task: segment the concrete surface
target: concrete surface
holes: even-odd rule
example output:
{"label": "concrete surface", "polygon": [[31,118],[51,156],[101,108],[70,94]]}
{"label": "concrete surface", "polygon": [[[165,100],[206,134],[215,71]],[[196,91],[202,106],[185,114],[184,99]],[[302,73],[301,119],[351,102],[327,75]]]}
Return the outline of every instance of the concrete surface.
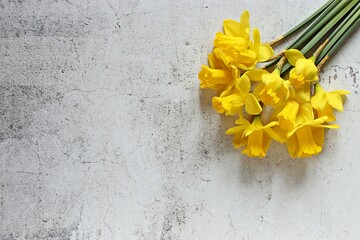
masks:
{"label": "concrete surface", "polygon": [[223,133],[233,123],[233,119],[224,118],[215,113],[210,103],[213,92],[198,90],[197,73],[212,47],[212,40],[225,17],[237,19],[244,9],[251,11],[251,24],[260,28],[264,41],[272,40],[321,5],[325,1],[298,0],[289,1],[262,0],[258,1],[216,0],[189,1],[143,0],[110,0],[106,1],[72,0],[10,0],[0,2],[0,180],[1,185],[0,218],[0,239],[256,239],[360,239],[360,170],[359,85],[359,32],[353,35],[339,53],[326,66],[322,75],[322,81],[326,90],[346,88],[352,92],[345,105],[345,112],[337,114],[341,129],[327,131],[324,151],[319,156],[306,160],[291,160],[284,146],[274,144],[264,160],[247,159],[231,147],[231,138]]}

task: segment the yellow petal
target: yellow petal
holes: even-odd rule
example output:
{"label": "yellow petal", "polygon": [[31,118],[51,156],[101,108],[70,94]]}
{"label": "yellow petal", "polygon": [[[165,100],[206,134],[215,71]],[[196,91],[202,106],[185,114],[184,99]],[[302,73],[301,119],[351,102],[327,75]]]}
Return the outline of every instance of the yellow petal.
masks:
{"label": "yellow petal", "polygon": [[251,124],[251,125],[248,126],[244,131],[244,136],[246,137],[253,133],[255,131],[259,130],[263,130],[263,127],[261,119],[259,116],[255,116]]}
{"label": "yellow petal", "polygon": [[304,125],[310,125],[315,126],[320,125],[325,122],[327,121],[327,117],[325,116],[323,117],[322,117],[312,120],[305,122]]}
{"label": "yellow petal", "polygon": [[243,113],[244,101],[243,103],[244,99],[239,100],[235,102],[234,101],[230,109],[226,114],[227,115],[242,115]]}
{"label": "yellow petal", "polygon": [[343,111],[343,106],[341,96],[337,94],[326,94],[327,99],[330,106],[331,106],[337,110],[339,111]]}
{"label": "yellow petal", "polygon": [[335,129],[341,128],[340,127],[340,126],[336,124],[331,124],[327,125],[323,125],[324,128]]}
{"label": "yellow petal", "polygon": [[262,138],[263,142],[262,144],[263,148],[263,151],[266,153],[268,150],[271,144],[272,138],[267,135],[268,134],[263,134],[263,140]]}
{"label": "yellow petal", "polygon": [[221,98],[217,97],[213,97],[212,100],[212,104],[214,109],[219,113],[220,113],[220,114],[225,112],[225,109],[222,104]]}
{"label": "yellow petal", "polygon": [[301,102],[309,102],[310,100],[310,83],[305,83],[295,91],[296,96],[297,97],[295,98]]}
{"label": "yellow petal", "polygon": [[262,76],[263,74],[267,74],[269,73],[265,70],[261,69],[253,69],[255,70],[250,70],[245,73],[249,78],[252,81],[262,81]]}
{"label": "yellow petal", "polygon": [[253,65],[255,63],[257,56],[255,51],[251,50],[245,50],[241,52],[238,52],[234,57],[234,64],[239,63],[244,64],[244,65],[249,67]]}
{"label": "yellow petal", "polygon": [[253,39],[254,43],[253,48],[255,51],[259,51],[258,50],[260,46],[260,33],[258,29],[259,28],[254,28],[253,31]]}
{"label": "yellow petal", "polygon": [[296,135],[293,135],[293,136],[289,138],[286,144],[287,148],[289,153],[292,158],[296,158],[297,156],[297,154],[299,150],[299,145]]}
{"label": "yellow petal", "polygon": [[299,146],[299,151],[297,156],[300,157],[309,157],[317,154],[322,151],[322,147],[317,145],[314,140],[311,129],[311,126],[303,126],[296,131],[296,135],[298,140]]}
{"label": "yellow petal", "polygon": [[303,71],[305,77],[307,82],[317,81],[318,79],[318,70],[314,63],[314,62],[309,59],[302,59],[301,62],[303,61],[305,65],[305,67]]}
{"label": "yellow petal", "polygon": [[241,77],[235,80],[235,85],[236,87],[239,91],[242,96],[246,96],[249,92],[251,87],[251,83],[247,75],[243,74]]}
{"label": "yellow petal", "polygon": [[296,95],[294,93],[294,92],[293,88],[289,87],[291,86],[291,84],[289,80],[287,80],[283,82],[283,84],[285,91],[284,89],[285,93],[285,98],[286,100],[292,96]]}
{"label": "yellow petal", "polygon": [[325,128],[332,129],[336,129],[340,128],[340,126],[336,124],[325,124],[321,125],[315,125],[312,127],[317,128]]}
{"label": "yellow petal", "polygon": [[331,124],[327,125],[322,125],[322,127],[330,129],[336,129],[340,128],[340,126],[336,124]]}
{"label": "yellow petal", "polygon": [[244,125],[248,126],[252,124],[246,119],[240,118],[238,119],[234,122],[238,125]]}
{"label": "yellow petal", "polygon": [[210,68],[216,69],[220,69],[222,68],[222,64],[220,63],[222,63],[217,57],[216,59],[215,53],[212,52],[212,53],[208,55],[208,60]]}
{"label": "yellow petal", "polygon": [[234,82],[230,82],[220,95],[220,97],[225,97],[230,95],[234,93],[235,91]]}
{"label": "yellow petal", "polygon": [[[305,81],[304,76],[303,74],[299,75],[297,74],[298,68],[295,67],[291,69],[289,76],[289,80],[294,89],[297,88],[301,87],[304,83]],[[301,74],[301,71],[300,72]]]}
{"label": "yellow petal", "polygon": [[262,108],[257,99],[253,94],[249,93],[246,97],[245,102],[245,110],[248,114],[253,115],[257,115],[261,113],[262,109]]}
{"label": "yellow petal", "polygon": [[275,133],[279,135],[282,140],[283,138],[285,142],[287,139],[287,131],[282,128],[278,125],[277,125],[271,128]]}
{"label": "yellow petal", "polygon": [[285,106],[277,116],[279,121],[278,121],[280,126],[284,129],[288,130],[288,129],[292,128],[295,123],[296,117],[298,113],[299,109],[299,103],[295,101],[288,101]]}
{"label": "yellow petal", "polygon": [[253,120],[252,125],[256,130],[260,130],[264,128],[264,127],[261,120],[260,116],[255,116]]}
{"label": "yellow petal", "polygon": [[247,126],[245,125],[240,125],[242,126],[238,126],[230,128],[224,133],[227,135],[232,135],[241,133],[242,136],[242,133]]}
{"label": "yellow petal", "polygon": [[246,63],[248,64],[242,64],[244,63],[234,61],[233,64],[240,69],[245,70],[249,70],[254,68],[255,66],[255,64],[250,64]]}
{"label": "yellow petal", "polygon": [[278,122],[277,121],[273,121],[262,127],[262,129],[264,129],[271,128],[278,125]]}
{"label": "yellow petal", "polygon": [[289,88],[288,81],[283,81],[279,91],[279,96],[281,96],[285,101],[288,100],[289,96]]}
{"label": "yellow petal", "polygon": [[280,143],[282,143],[286,142],[286,138],[282,137],[280,134],[276,133],[273,129],[269,128],[267,128],[263,130],[271,137],[271,138]]}
{"label": "yellow petal", "polygon": [[241,32],[241,28],[240,23],[234,20],[230,19],[227,19],[223,21],[224,31],[226,35],[240,37],[242,33]]}
{"label": "yellow petal", "polygon": [[325,116],[324,116],[313,120],[302,123],[299,127],[296,128],[292,131],[296,130],[295,131],[303,126],[319,127],[322,128],[330,128],[334,129],[339,128],[339,126],[335,124],[328,125],[322,124],[327,121],[327,117]]}
{"label": "yellow petal", "polygon": [[242,106],[244,105],[244,97],[238,94],[232,94],[228,96],[223,98],[222,99],[222,105],[225,110],[226,110],[225,113],[227,115],[234,115],[238,113],[238,112],[242,110]]}
{"label": "yellow petal", "polygon": [[319,110],[323,110],[325,108],[327,101],[327,99],[324,91],[320,86],[319,84],[316,84],[315,90],[315,94],[311,99],[311,105],[312,105],[314,109]]}
{"label": "yellow petal", "polygon": [[212,69],[204,65],[202,65],[202,70],[198,73],[198,77],[200,81],[200,87],[202,88],[206,88],[215,89],[215,90],[223,88],[225,85],[231,81],[231,77],[229,72],[227,71],[229,70],[216,69]]}
{"label": "yellow petal", "polygon": [[296,61],[295,70],[296,74],[299,75],[304,75],[304,71],[306,70],[308,63],[307,65],[307,60],[305,59],[297,59],[300,61]]}
{"label": "yellow petal", "polygon": [[245,154],[250,157],[264,157],[266,154],[263,144],[263,135],[264,135],[262,130],[257,130],[255,131],[249,135],[248,140],[248,142],[246,148],[241,152],[244,154]]}
{"label": "yellow petal", "polygon": [[248,11],[244,11],[241,15],[240,20],[240,32],[241,30],[240,36],[243,37],[248,37],[250,33],[250,15]]}
{"label": "yellow petal", "polygon": [[257,50],[257,59],[259,62],[263,62],[266,61],[272,57],[274,53],[273,48],[272,50],[271,46],[263,44],[262,46],[261,44]]}
{"label": "yellow petal", "polygon": [[230,65],[231,73],[233,79],[235,79],[239,77],[239,72],[238,68],[233,65]]}
{"label": "yellow petal", "polygon": [[350,94],[350,92],[346,90],[336,90],[328,93],[334,94],[343,95]]}
{"label": "yellow petal", "polygon": [[312,132],[314,140],[316,144],[317,145],[321,147],[323,146],[324,140],[324,128],[312,128]]}
{"label": "yellow petal", "polygon": [[243,133],[245,137],[247,137],[255,131],[258,129],[252,124],[251,125],[247,127],[244,131],[244,133]]}
{"label": "yellow petal", "polygon": [[238,148],[243,146],[247,144],[247,142],[248,138],[243,136],[243,134],[241,133],[234,135],[233,140],[233,144],[234,148]]}
{"label": "yellow petal", "polygon": [[269,85],[273,83],[275,83],[276,79],[276,75],[274,74],[269,73],[267,74],[263,74],[262,77],[262,81],[265,85]]}
{"label": "yellow petal", "polygon": [[260,94],[263,89],[265,85],[262,83],[258,83],[253,91],[253,93],[256,98],[260,98]]}
{"label": "yellow petal", "polygon": [[300,123],[313,120],[314,118],[313,110],[311,104],[309,103],[302,103],[304,104],[300,104],[299,112],[298,113],[297,121],[300,121]]}
{"label": "yellow petal", "polygon": [[225,51],[223,51],[219,48],[214,48],[214,50],[213,51],[216,57],[217,58],[221,60],[226,66],[230,65],[230,57],[223,52]]}
{"label": "yellow petal", "polygon": [[326,123],[327,118],[328,117],[324,116],[313,120],[307,121],[303,123],[302,122],[302,126],[310,126],[317,127],[315,126],[322,127],[321,123],[322,125],[325,121]]}
{"label": "yellow petal", "polygon": [[333,110],[331,106],[330,105],[326,103],[324,108],[321,110],[316,110],[317,112],[317,117],[321,117],[326,116],[327,118],[326,122],[332,122],[336,120],[336,118],[334,114],[333,115]]}
{"label": "yellow petal", "polygon": [[288,49],[290,50],[285,50],[284,53],[288,61],[291,65],[295,66],[298,59],[305,59],[304,55],[298,50],[296,49]]}

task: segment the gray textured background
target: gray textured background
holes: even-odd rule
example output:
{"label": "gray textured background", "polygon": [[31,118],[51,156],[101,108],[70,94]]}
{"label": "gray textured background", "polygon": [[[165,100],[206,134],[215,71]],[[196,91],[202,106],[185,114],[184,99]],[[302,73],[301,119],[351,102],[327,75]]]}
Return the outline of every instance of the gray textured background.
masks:
{"label": "gray textured background", "polygon": [[252,26],[259,26],[265,42],[273,39],[300,21],[324,2],[307,0],[282,1],[268,0],[254,1],[224,0],[181,1],[153,0],[110,0],[106,1],[72,0],[0,0],[0,239],[271,239],[360,239],[360,143],[358,82],[359,68],[359,33],[354,33],[342,50],[325,66],[321,81],[326,89],[346,89],[352,92],[345,105],[345,112],[337,115],[341,129],[327,131],[323,154],[308,160],[293,160],[288,157],[284,145],[273,144],[266,158],[260,161],[246,158],[231,147],[231,139],[223,132],[233,124],[233,119],[220,116],[211,108],[211,91],[199,91],[197,73],[212,48],[212,40],[225,18],[238,19],[243,10],[250,9]]}

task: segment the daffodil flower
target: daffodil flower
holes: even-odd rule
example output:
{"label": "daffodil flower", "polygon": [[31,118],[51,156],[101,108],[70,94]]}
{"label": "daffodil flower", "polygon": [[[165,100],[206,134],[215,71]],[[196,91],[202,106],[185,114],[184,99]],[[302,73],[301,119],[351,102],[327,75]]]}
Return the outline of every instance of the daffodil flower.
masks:
{"label": "daffodil flower", "polygon": [[269,45],[265,44],[261,44],[260,37],[260,33],[258,29],[254,27],[253,34],[253,42],[250,38],[250,23],[249,19],[250,15],[248,11],[244,11],[240,18],[240,22],[228,19],[229,20],[224,20],[224,34],[220,32],[216,34],[216,37],[214,41],[214,45],[215,49],[221,50],[226,56],[226,62],[230,63],[241,69],[246,70],[253,69],[258,62],[263,62],[271,58],[274,53],[273,49]]}
{"label": "daffodil flower", "polygon": [[277,104],[281,101],[283,100],[287,100],[289,97],[289,90],[290,82],[285,80],[280,77],[280,70],[276,69],[271,73],[267,73],[262,75],[262,80],[256,87],[254,91],[254,95],[260,99],[265,105],[273,105]]}
{"label": "daffodil flower", "polygon": [[228,129],[226,132],[227,135],[234,135],[233,142],[233,146],[236,148],[246,145],[246,148],[241,153],[245,154],[250,157],[257,157],[261,158],[265,156],[268,149],[271,143],[272,139],[279,142],[284,142],[283,138],[271,129],[272,127],[277,125],[278,123],[274,121],[264,126],[263,125],[259,116],[256,116],[251,124],[247,119],[239,119],[235,122],[238,126]]}
{"label": "daffodil flower", "polygon": [[300,103],[293,99],[292,100],[288,100],[282,109],[277,115],[278,120],[279,124],[280,127],[285,130],[290,130],[292,129],[301,123],[306,121],[313,120],[314,118],[312,107],[310,103]]}
{"label": "daffodil flower", "polygon": [[[223,32],[216,33],[213,51],[208,57],[208,66],[202,65],[198,75],[200,82],[200,88],[216,90],[216,95],[212,99],[213,108],[220,114],[239,116],[235,127],[230,128],[226,131],[226,135],[233,135],[233,144],[235,148],[243,147],[241,153],[248,156],[261,158],[265,156],[272,140],[286,144],[291,157],[296,158],[310,157],[321,152],[324,141],[324,128],[338,128],[338,125],[328,125],[335,120],[334,110],[343,111],[342,96],[350,92],[343,90],[325,92],[317,83],[314,97],[311,92],[318,79],[320,70],[329,57],[340,44],[333,45],[350,32],[342,24],[332,21],[326,26],[330,28],[339,25],[341,34],[335,34],[333,38],[325,40],[310,58],[306,58],[300,50],[292,49],[282,51],[272,59],[274,52],[272,46],[296,31],[310,20],[305,21],[279,38],[267,44],[262,43],[259,30],[250,28],[250,15],[248,11],[243,11],[239,21],[226,19],[223,23]],[[304,46],[303,49],[312,50],[325,36],[321,30],[308,44],[304,34],[293,44],[294,48]],[[354,6],[354,1],[349,3],[337,9],[339,17]],[[258,63],[265,62],[275,58],[280,59],[262,68],[257,68]],[[330,5],[326,4],[313,15],[319,14]],[[286,60],[290,63],[281,71]],[[328,21],[332,16],[324,16],[324,20]],[[282,74],[289,76],[286,80],[282,78]],[[355,22],[357,18],[352,18],[348,20]],[[270,72],[264,69],[276,69]],[[262,119],[267,121],[263,124]],[[250,121],[245,118],[254,119]]]}
{"label": "daffodil flower", "polygon": [[326,116],[312,120],[306,121],[300,124],[290,132],[288,134],[287,148],[289,153],[292,158],[304,158],[312,156],[317,154],[322,151],[322,147],[324,142],[324,128],[338,128],[338,125],[323,125],[327,120]]}
{"label": "daffodil flower", "polygon": [[322,117],[324,116],[328,117],[327,122],[331,122],[336,120],[336,118],[334,114],[333,113],[333,109],[335,109],[339,111],[343,111],[343,109],[342,96],[351,93],[345,90],[338,90],[330,92],[325,92],[321,86],[319,85],[321,84],[316,84],[315,89],[315,94],[311,99],[311,103],[312,107],[316,110],[317,114],[318,117]]}
{"label": "daffodil flower", "polygon": [[294,97],[297,101],[301,103],[305,103],[309,102],[311,97],[310,90],[311,84],[306,82],[301,87],[297,88],[291,88],[290,95]]}
{"label": "daffodil flower", "polygon": [[227,115],[234,115],[242,112],[243,105],[245,107],[245,111],[249,114],[254,115],[258,115],[263,110],[259,103],[257,98],[250,92],[251,84],[249,77],[245,73],[239,78],[237,78],[233,84],[228,86],[228,88],[218,97],[214,97],[212,100],[213,106],[216,111],[220,113],[224,113]]}
{"label": "daffodil flower", "polygon": [[311,57],[307,60],[302,53],[298,50],[294,49],[289,49],[291,50],[285,50],[284,53],[290,64],[295,67],[290,71],[289,78],[289,80],[295,88],[299,88],[303,86],[305,83],[309,83],[316,82],[318,79],[318,70],[314,63],[315,61],[315,57]]}
{"label": "daffodil flower", "polygon": [[238,69],[233,65],[229,65],[225,64],[223,59],[217,57],[214,52],[208,55],[209,65],[210,67],[203,65],[201,66],[202,68],[198,75],[200,82],[200,88],[204,89],[205,88],[216,90],[223,90],[226,86],[232,82],[238,77],[239,73]]}
{"label": "daffodil flower", "polygon": [[290,129],[294,126],[297,114],[299,110],[299,103],[295,100],[288,100],[283,106],[281,111],[276,111],[274,112],[279,112],[277,115],[278,120],[279,124],[280,127],[286,130]]}

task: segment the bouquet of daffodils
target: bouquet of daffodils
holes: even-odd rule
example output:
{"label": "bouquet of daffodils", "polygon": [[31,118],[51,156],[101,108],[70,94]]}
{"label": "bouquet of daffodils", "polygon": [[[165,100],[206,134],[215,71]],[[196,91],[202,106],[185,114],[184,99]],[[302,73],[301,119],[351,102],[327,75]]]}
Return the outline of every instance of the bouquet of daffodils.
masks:
{"label": "bouquet of daffodils", "polygon": [[[334,110],[343,111],[343,96],[350,93],[346,90],[324,91],[319,82],[320,70],[329,57],[341,46],[346,37],[356,28],[359,22],[360,4],[358,0],[330,0],[314,13],[298,25],[285,34],[274,41],[267,43],[261,43],[259,30],[254,28],[251,35],[248,11],[243,12],[239,21],[229,20],[224,20],[223,25],[224,32],[218,32],[215,37],[213,52],[208,55],[209,66],[202,65],[198,76],[200,80],[200,87],[214,90],[218,93],[212,100],[213,107],[218,113],[228,115],[237,115],[236,125],[226,131],[226,135],[233,135],[233,146],[237,148],[244,147],[242,153],[250,157],[264,157],[270,145],[272,140],[286,144],[290,156],[294,158],[310,157],[321,152],[324,141],[324,128],[338,128],[338,125],[332,124],[335,120]],[[311,24],[289,47],[275,55],[272,47],[309,24]],[[268,63],[260,68],[258,63]]]}

